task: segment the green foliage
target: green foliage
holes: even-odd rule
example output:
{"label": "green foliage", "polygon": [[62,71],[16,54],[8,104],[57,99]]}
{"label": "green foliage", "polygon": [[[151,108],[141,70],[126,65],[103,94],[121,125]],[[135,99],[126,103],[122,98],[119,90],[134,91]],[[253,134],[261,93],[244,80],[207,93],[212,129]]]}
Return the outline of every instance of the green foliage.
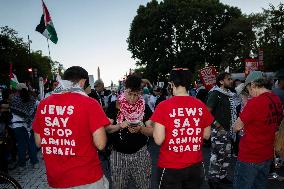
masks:
{"label": "green foliage", "polygon": [[59,62],[53,62],[48,56],[43,56],[41,51],[36,51],[29,53],[29,45],[23,41],[23,39],[18,37],[16,31],[12,29],[7,26],[3,27],[0,27],[0,75],[1,75],[0,79],[0,83],[9,84],[9,68],[11,63],[13,66],[13,71],[16,75],[19,81],[20,82],[31,81],[35,75],[32,76],[28,71],[28,67],[29,68],[37,69],[37,77],[52,78],[52,69],[53,71],[58,68]]}
{"label": "green foliage", "polygon": [[236,57],[244,57],[249,54],[253,44],[252,42],[255,37],[252,31],[251,25],[248,19],[244,16],[238,8],[225,5],[216,0],[165,0],[159,3],[155,0],[153,0],[145,6],[140,6],[134,19],[131,25],[129,37],[127,41],[129,51],[131,51],[133,58],[137,60],[137,66],[144,66],[145,70],[144,75],[152,81],[165,77],[173,67],[186,67],[194,71],[208,63],[219,67],[223,69],[228,65],[234,68],[238,67],[239,62],[236,62]]}
{"label": "green foliage", "polygon": [[252,25],[255,32],[256,38],[255,52],[259,48],[263,49],[264,53],[264,65],[266,71],[277,71],[279,68],[284,67],[284,4],[280,3],[276,8],[272,4],[269,9],[263,9],[263,12],[258,14],[252,14],[249,16],[251,20]]}

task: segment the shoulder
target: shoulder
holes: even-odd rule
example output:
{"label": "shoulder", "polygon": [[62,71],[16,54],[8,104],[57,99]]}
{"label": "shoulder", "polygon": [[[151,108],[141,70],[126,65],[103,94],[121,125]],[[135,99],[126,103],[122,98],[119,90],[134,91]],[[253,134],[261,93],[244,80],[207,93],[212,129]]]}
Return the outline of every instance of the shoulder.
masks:
{"label": "shoulder", "polygon": [[210,91],[208,94],[208,98],[209,97],[213,98],[211,97],[215,98],[213,97],[219,97],[220,98],[222,93],[216,90],[212,90],[214,91]]}

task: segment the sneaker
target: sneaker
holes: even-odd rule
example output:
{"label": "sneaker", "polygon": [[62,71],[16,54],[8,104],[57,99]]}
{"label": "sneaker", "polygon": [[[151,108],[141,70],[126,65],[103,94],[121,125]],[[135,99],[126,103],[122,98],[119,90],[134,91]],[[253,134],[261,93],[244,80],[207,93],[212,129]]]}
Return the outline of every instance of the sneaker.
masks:
{"label": "sneaker", "polygon": [[231,180],[230,180],[226,177],[222,179],[220,179],[220,183],[224,184],[231,185],[233,184]]}
{"label": "sneaker", "polygon": [[279,175],[275,172],[271,173],[270,172],[268,179],[282,181],[284,181],[284,177],[283,177]]}

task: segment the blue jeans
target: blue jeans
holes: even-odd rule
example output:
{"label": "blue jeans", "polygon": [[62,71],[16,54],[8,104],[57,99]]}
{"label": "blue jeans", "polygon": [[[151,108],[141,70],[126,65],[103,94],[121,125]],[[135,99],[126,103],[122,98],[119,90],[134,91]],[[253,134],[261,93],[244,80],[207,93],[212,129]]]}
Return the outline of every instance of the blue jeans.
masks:
{"label": "blue jeans", "polygon": [[270,167],[272,160],[268,160],[260,163],[248,163],[242,162],[238,160],[236,163],[234,177],[233,189],[266,189],[267,187],[268,178]]}
{"label": "blue jeans", "polygon": [[12,129],[14,130],[17,144],[17,147],[19,159],[19,166],[25,166],[26,164],[26,151],[28,150],[30,161],[33,164],[35,164],[39,162],[37,156],[37,149],[35,144],[34,135],[33,131],[31,129],[31,132],[30,137],[26,128],[24,127],[19,127]]}

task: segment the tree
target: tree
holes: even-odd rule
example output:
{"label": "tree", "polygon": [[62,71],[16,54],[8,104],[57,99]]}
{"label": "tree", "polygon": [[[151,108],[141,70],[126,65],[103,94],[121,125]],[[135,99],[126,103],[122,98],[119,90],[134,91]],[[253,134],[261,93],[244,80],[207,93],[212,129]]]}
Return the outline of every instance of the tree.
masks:
{"label": "tree", "polygon": [[225,5],[216,0],[165,0],[159,3],[155,0],[153,0],[145,6],[140,6],[135,17],[132,22],[128,39],[128,48],[136,62],[136,66],[144,66],[149,79],[154,80],[158,78],[165,78],[166,76],[173,67],[188,67],[194,72],[198,68],[202,67],[207,63],[223,68],[227,66],[237,67],[236,57],[244,57],[248,55],[253,43],[254,37],[249,20],[241,12],[238,8]]}
{"label": "tree", "polygon": [[283,67],[284,55],[284,16],[284,4],[280,3],[276,8],[272,5],[267,9],[263,9],[262,13],[255,14],[251,14],[250,17],[252,24],[254,32],[255,30],[256,39],[256,43],[254,51],[256,53],[259,48],[264,50],[264,66],[266,71],[275,71],[282,67]]}
{"label": "tree", "polygon": [[[0,27],[0,75],[1,75],[0,79],[0,83],[5,83],[3,84],[9,85],[9,72],[10,64],[14,65],[13,66],[13,71],[17,76],[19,81],[22,82],[33,79],[35,81],[36,77],[41,77],[39,76],[51,78],[52,74],[51,70],[53,65],[55,64],[49,57],[43,56],[41,51],[37,51],[31,52],[29,50],[28,43],[25,43],[22,38],[19,38],[17,32],[7,26],[4,27]],[[31,74],[27,69],[32,68],[38,70],[36,75],[35,71]],[[62,71],[63,67],[60,63]]]}

